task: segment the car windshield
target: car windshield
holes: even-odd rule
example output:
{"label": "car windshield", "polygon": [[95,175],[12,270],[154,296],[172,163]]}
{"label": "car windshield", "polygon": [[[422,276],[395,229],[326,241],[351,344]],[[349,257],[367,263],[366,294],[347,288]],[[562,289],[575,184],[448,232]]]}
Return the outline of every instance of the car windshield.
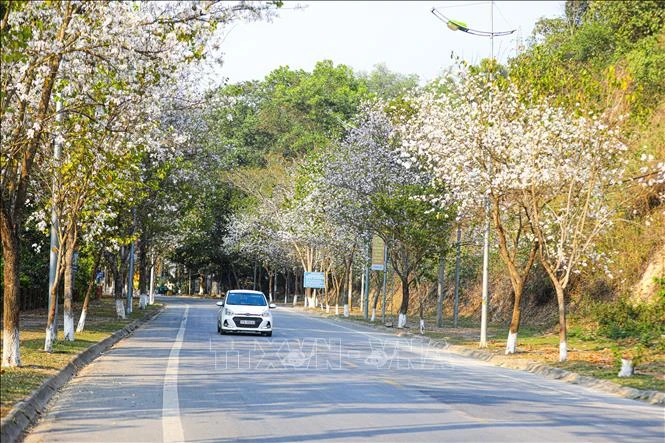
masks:
{"label": "car windshield", "polygon": [[266,300],[264,295],[260,294],[248,293],[231,293],[227,295],[225,304],[230,305],[258,306],[266,306],[267,304]]}

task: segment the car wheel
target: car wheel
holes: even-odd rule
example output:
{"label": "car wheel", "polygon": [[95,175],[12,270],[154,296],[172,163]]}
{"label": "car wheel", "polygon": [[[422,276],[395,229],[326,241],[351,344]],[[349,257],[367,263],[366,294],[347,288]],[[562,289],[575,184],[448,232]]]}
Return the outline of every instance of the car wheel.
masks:
{"label": "car wheel", "polygon": [[217,332],[220,333],[221,333],[221,328],[219,322],[217,324]]}

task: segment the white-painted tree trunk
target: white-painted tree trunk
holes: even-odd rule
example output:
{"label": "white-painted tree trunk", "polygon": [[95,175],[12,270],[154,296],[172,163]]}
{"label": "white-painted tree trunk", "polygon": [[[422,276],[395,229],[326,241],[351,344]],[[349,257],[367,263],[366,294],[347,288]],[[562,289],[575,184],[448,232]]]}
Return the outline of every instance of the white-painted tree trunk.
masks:
{"label": "white-painted tree trunk", "polygon": [[403,328],[406,326],[407,322],[407,318],[406,314],[404,314],[400,313],[398,316],[398,328]]}
{"label": "white-painted tree trunk", "polygon": [[147,305],[148,297],[146,294],[140,294],[139,301],[139,309],[144,310],[142,309],[146,309]]}
{"label": "white-painted tree trunk", "polygon": [[74,330],[74,320],[72,312],[64,312],[64,323],[63,321],[64,339],[66,341],[75,341]]}
{"label": "white-painted tree trunk", "polygon": [[296,306],[297,305],[297,301],[298,295],[294,295],[293,300],[293,306]]}
{"label": "white-painted tree trunk", "polygon": [[344,317],[349,317],[350,313],[349,306],[348,304],[344,304],[343,309],[343,313]]}
{"label": "white-painted tree trunk", "polygon": [[371,318],[371,322],[374,322],[376,319],[376,309],[374,308],[372,308]]}
{"label": "white-painted tree trunk", "polygon": [[419,324],[419,331],[421,335],[424,334],[425,328],[425,323],[424,319],[420,319]]}
{"label": "white-painted tree trunk", "polygon": [[559,361],[562,362],[566,361],[567,359],[567,344],[564,340],[564,342],[561,342],[559,348]]}
{"label": "white-painted tree trunk", "polygon": [[54,332],[54,328],[50,327],[47,327],[45,331],[45,338],[44,351],[49,353],[52,352],[53,348],[53,344],[56,338],[56,333]]}
{"label": "white-painted tree trunk", "polygon": [[337,303],[335,306],[335,315],[339,315],[339,306]]}
{"label": "white-painted tree trunk", "polygon": [[20,349],[19,328],[15,328],[12,330],[3,330],[3,343],[2,366],[21,366],[20,357]]}
{"label": "white-painted tree trunk", "polygon": [[85,309],[81,311],[81,313],[78,324],[77,325],[76,332],[83,332],[85,325],[86,318],[87,314],[87,309],[86,311]]}
{"label": "white-painted tree trunk", "polygon": [[509,333],[506,345],[505,353],[506,355],[510,354],[514,354],[516,351],[517,336],[518,334],[517,333],[509,332]]}
{"label": "white-painted tree trunk", "polygon": [[326,304],[326,313],[330,313],[330,305],[328,304]]}
{"label": "white-painted tree trunk", "polygon": [[116,299],[115,304],[116,302],[116,309],[117,317],[120,319],[126,319],[125,314],[124,301],[121,299]]}
{"label": "white-painted tree trunk", "polygon": [[618,377],[630,377],[634,375],[634,368],[633,363],[631,359],[622,359],[621,362],[622,362],[622,366],[620,372],[618,373]]}

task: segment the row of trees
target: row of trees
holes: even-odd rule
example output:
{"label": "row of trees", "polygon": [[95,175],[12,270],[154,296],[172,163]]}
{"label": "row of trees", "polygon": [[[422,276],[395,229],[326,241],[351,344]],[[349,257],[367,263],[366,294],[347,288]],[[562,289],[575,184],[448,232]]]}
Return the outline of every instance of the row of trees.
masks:
{"label": "row of trees", "polygon": [[[338,300],[353,275],[353,263],[361,270],[367,259],[366,245],[373,234],[383,237],[389,247],[391,263],[403,284],[399,325],[404,325],[409,307],[409,289],[416,280],[432,278],[437,259],[450,249],[450,230],[459,224],[473,234],[482,226],[487,202],[497,251],[510,280],[514,299],[506,353],[515,353],[525,284],[536,263],[545,273],[555,294],[559,312],[560,360],[567,359],[566,314],[569,289],[576,276],[604,272],[610,282],[615,272],[603,237],[625,219],[638,195],[651,195],[656,203],[663,183],[665,164],[649,154],[663,147],[634,145],[634,138],[662,96],[650,75],[661,66],[645,48],[654,46],[662,32],[662,9],[653,3],[568,2],[566,17],[540,22],[532,47],[504,68],[489,60],[456,72],[422,88],[406,84],[394,88],[388,75],[383,75],[383,92],[362,86],[362,82],[381,74],[350,77],[346,67],[320,63],[311,74],[280,68],[261,81],[216,91],[213,106],[217,124],[242,128],[256,139],[225,139],[223,146],[235,155],[234,173],[221,175],[249,197],[230,220],[224,245],[250,261],[260,261],[270,272],[299,264],[305,270],[327,271]],[[589,41],[589,34],[614,35],[614,41]],[[341,77],[348,83],[343,97],[339,96]],[[627,52],[631,66],[622,64]],[[590,72],[590,58],[598,67]],[[488,81],[492,70],[496,81]]]}
{"label": "row of trees", "polygon": [[[201,96],[195,87],[197,79],[187,67],[204,62],[206,48],[217,39],[216,29],[231,21],[268,17],[279,4],[243,2],[113,3],[2,3],[2,218],[4,318],[3,365],[18,365],[18,285],[22,275],[20,250],[49,225],[52,209],[58,229],[58,277],[65,280],[65,338],[73,339],[71,260],[77,248],[91,264],[102,260],[113,275],[119,315],[124,315],[123,300],[131,244],[136,244],[139,292],[145,294],[148,270],[158,257],[192,273],[236,286],[263,266],[273,289],[277,276],[316,270],[328,272],[329,303],[344,304],[368,259],[368,242],[374,234],[384,239],[402,290],[398,326],[405,326],[414,288],[442,277],[440,270],[452,246],[451,231],[460,226],[471,243],[477,241],[486,216],[491,218],[495,249],[510,280],[514,297],[507,353],[515,352],[525,286],[536,265],[545,271],[557,300],[560,319],[560,359],[566,359],[566,303],[573,278],[602,270],[614,273],[603,234],[632,211],[636,185],[643,185],[650,202],[645,214],[661,203],[665,169],[662,138],[647,145],[635,142],[662,102],[662,30],[665,18],[657,2],[568,2],[565,17],[540,21],[530,48],[504,67],[486,59],[477,66],[458,65],[455,70],[422,87],[416,77],[393,73],[381,64],[369,73],[354,73],[349,67],[322,60],[310,72],[279,67],[262,80],[225,85]],[[55,337],[53,309],[48,319],[46,350]],[[27,253],[44,261],[45,249]]]}
{"label": "row of trees", "polygon": [[[4,2],[0,4],[0,35],[2,46],[1,102],[2,136],[0,222],[3,256],[3,366],[20,365],[19,338],[19,313],[20,243],[27,217],[44,229],[49,222],[58,227],[57,266],[47,323],[45,349],[50,352],[55,334],[55,296],[60,278],[64,278],[64,317],[65,339],[73,341],[72,286],[72,262],[74,251],[82,247],[95,256],[104,257],[114,276],[116,296],[120,302],[128,252],[137,230],[130,210],[149,212],[140,221],[149,223],[156,214],[150,213],[150,198],[159,185],[164,166],[180,157],[186,137],[175,131],[175,120],[195,94],[194,79],[185,67],[202,61],[209,46],[218,43],[219,27],[239,19],[256,19],[271,14],[279,2],[143,2]],[[143,237],[142,251],[149,246]]]}

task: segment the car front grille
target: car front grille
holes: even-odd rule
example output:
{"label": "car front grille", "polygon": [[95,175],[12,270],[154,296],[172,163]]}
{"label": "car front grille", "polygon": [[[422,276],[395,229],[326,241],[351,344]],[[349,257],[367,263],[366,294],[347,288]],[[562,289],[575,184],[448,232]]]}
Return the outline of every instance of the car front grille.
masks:
{"label": "car front grille", "polygon": [[[237,316],[232,318],[237,327],[246,328],[258,328],[262,321],[262,318],[253,317],[249,317]],[[252,322],[250,323],[244,323],[246,322]]]}

